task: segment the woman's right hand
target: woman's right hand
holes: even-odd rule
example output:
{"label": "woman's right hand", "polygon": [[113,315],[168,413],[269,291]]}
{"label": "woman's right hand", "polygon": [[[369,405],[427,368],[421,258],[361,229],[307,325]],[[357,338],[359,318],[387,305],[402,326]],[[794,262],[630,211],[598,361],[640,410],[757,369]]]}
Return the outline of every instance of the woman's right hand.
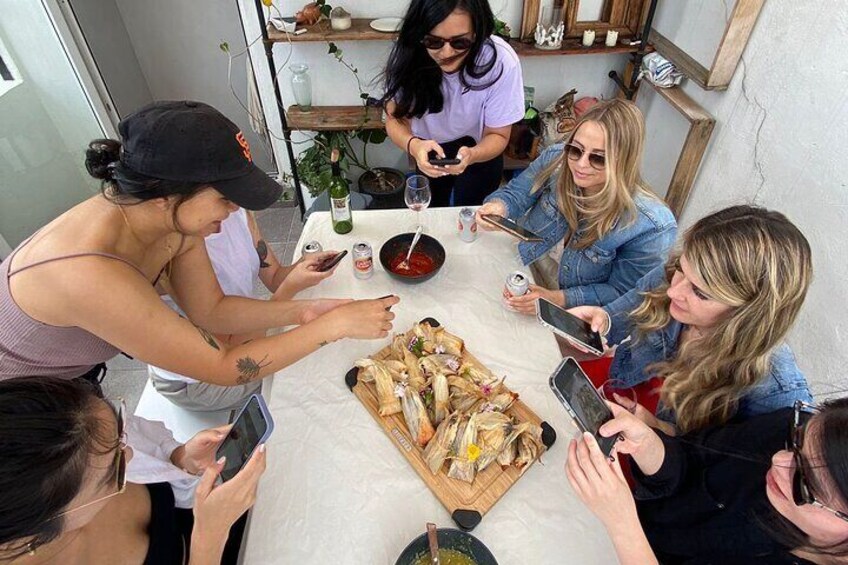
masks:
{"label": "woman's right hand", "polygon": [[499,200],[495,199],[486,203],[485,203],[477,209],[475,218],[478,226],[487,231],[495,231],[497,228],[488,222],[482,219],[482,215],[489,214],[499,215],[503,217],[507,217],[508,211],[505,203]]}
{"label": "woman's right hand", "polygon": [[232,479],[217,486],[214,485],[225,463],[224,458],[206,468],[196,488],[194,506],[195,532],[203,538],[210,540],[225,540],[233,523],[255,503],[258,482],[266,467],[266,456],[264,444],[256,449],[250,459]]}
{"label": "woman's right hand", "polygon": [[392,329],[392,321],[396,316],[390,311],[393,306],[399,302],[399,297],[392,295],[384,298],[365,300],[358,300],[337,308],[326,314],[332,321],[332,327],[337,328],[339,338],[374,339],[386,337]]}
{"label": "woman's right hand", "polygon": [[450,174],[441,167],[431,165],[429,161],[429,154],[432,150],[440,158],[445,158],[445,153],[441,146],[434,140],[428,140],[417,138],[413,138],[409,145],[409,151],[411,156],[415,159],[418,169],[425,175],[432,178],[442,177]]}
{"label": "woman's right hand", "polygon": [[652,475],[660,469],[665,456],[665,448],[662,441],[653,428],[623,407],[608,401],[606,402],[613,414],[613,419],[603,424],[599,429],[598,433],[604,437],[612,437],[618,435],[620,440],[615,443],[615,450],[620,453],[629,453],[645,475]]}
{"label": "woman's right hand", "polygon": [[601,307],[595,306],[579,306],[566,310],[571,314],[590,324],[592,330],[601,334],[602,336],[607,334],[609,330],[609,318],[606,312]]}

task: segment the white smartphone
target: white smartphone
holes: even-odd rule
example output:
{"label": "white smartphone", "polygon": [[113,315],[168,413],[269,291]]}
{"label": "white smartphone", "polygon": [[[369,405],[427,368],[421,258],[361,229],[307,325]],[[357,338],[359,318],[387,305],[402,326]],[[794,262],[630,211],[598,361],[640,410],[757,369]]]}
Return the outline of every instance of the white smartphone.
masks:
{"label": "white smartphone", "polygon": [[601,336],[598,332],[592,331],[590,324],[571,314],[558,306],[543,298],[539,298],[536,303],[537,318],[540,323],[555,333],[598,356],[603,355],[603,344]]}

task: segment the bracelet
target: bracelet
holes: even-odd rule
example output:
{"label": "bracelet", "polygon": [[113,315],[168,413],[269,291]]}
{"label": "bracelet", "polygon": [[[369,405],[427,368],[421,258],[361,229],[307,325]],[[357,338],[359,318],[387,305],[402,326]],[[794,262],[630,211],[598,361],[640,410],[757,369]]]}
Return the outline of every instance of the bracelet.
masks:
{"label": "bracelet", "polygon": [[411,155],[410,151],[410,147],[412,140],[417,139],[421,139],[423,138],[413,135],[408,139],[406,146],[406,153],[410,155]]}
{"label": "bracelet", "polygon": [[606,337],[609,333],[610,332],[612,323],[610,314],[605,310],[602,310],[606,316],[607,324],[607,326],[606,331],[601,334],[602,337]]}

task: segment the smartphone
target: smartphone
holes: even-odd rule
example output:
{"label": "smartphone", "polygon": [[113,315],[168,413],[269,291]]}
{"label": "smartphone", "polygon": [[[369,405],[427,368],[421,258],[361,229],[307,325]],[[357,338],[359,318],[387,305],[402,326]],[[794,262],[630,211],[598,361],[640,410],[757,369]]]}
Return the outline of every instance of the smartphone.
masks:
{"label": "smartphone", "polygon": [[540,323],[564,338],[573,342],[599,356],[603,355],[603,344],[601,336],[598,332],[592,331],[590,324],[566,311],[562,308],[543,298],[539,298],[536,303],[537,318]]}
{"label": "smartphone", "polygon": [[598,432],[599,428],[606,422],[613,418],[612,412],[584,372],[573,358],[566,356],[549,379],[549,384],[554,393],[575,421],[581,431],[591,433],[597,441],[603,454],[608,457],[617,440],[617,436],[603,437]]}
{"label": "smartphone", "polygon": [[267,406],[262,396],[258,394],[252,394],[237,416],[229,433],[218,448],[216,455],[216,460],[226,455],[224,467],[220,474],[223,481],[227,481],[233,478],[247,462],[257,447],[268,439],[274,428],[274,423]]}
{"label": "smartphone", "polygon": [[439,158],[434,150],[428,153],[428,163],[434,166],[438,166],[455,165],[462,161],[455,156],[451,157],[445,156],[445,158]]}
{"label": "smartphone", "polygon": [[481,218],[485,221],[514,236],[526,242],[540,242],[544,240],[535,233],[520,226],[515,222],[502,216],[495,214],[482,214]]}
{"label": "smartphone", "polygon": [[317,267],[317,272],[325,272],[330,270],[336,265],[346,256],[348,252],[347,250],[343,250],[334,256],[330,257],[322,262]]}

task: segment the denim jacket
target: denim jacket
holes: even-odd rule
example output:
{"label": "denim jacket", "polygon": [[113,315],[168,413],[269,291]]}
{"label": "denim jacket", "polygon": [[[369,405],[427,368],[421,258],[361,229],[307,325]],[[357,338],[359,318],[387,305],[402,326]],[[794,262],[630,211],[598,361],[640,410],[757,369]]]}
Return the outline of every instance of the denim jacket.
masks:
{"label": "denim jacket", "polygon": [[[621,344],[630,335],[634,328],[629,316],[643,301],[642,293],[660,285],[665,275],[663,266],[653,270],[640,281],[637,286],[619,299],[603,308],[610,316],[611,324],[607,339],[610,344],[620,344],[615,354],[610,370],[610,377],[625,381],[628,385],[633,386],[647,380],[652,376],[644,370],[651,364],[670,359],[676,355],[680,334],[685,326],[674,319],[665,327]],[[774,411],[780,408],[792,406],[795,400],[812,401],[812,397],[806,380],[796,363],[791,349],[784,343],[774,349],[770,359],[770,369],[763,381],[751,388],[739,401],[736,418],[745,418]]]}
{"label": "denim jacket", "polygon": [[[637,216],[635,222],[616,222],[610,232],[585,249],[565,248],[559,262],[558,286],[565,293],[565,304],[569,307],[584,305],[603,305],[612,302],[635,286],[638,281],[653,268],[664,263],[676,237],[677,225],[673,214],[661,200],[640,194],[634,198]],[[557,207],[556,186],[557,173],[553,175],[537,192],[531,193],[532,186],[538,174],[563,153],[563,144],[556,144],[547,149],[523,172],[504,187],[494,192],[486,198],[486,202],[497,199],[506,205],[508,216],[543,238],[543,242],[532,243],[522,242],[517,248],[525,266],[540,258],[569,235],[570,228]],[[581,233],[578,227],[577,236]]]}

